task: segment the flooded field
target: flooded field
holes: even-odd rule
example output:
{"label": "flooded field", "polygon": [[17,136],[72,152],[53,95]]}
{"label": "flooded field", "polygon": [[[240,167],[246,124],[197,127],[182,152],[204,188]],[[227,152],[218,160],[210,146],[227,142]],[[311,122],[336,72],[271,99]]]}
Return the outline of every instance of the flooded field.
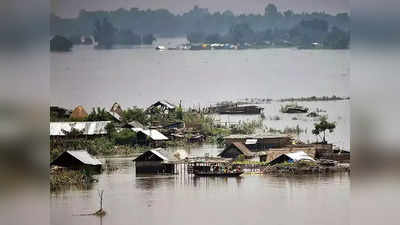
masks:
{"label": "flooded field", "polygon": [[[158,224],[171,225],[201,225],[206,224],[233,225],[274,224],[344,225],[349,224],[349,207],[350,179],[348,173],[341,173],[333,175],[312,175],[297,177],[277,177],[262,175],[243,175],[238,178],[196,178],[184,175],[166,176],[136,176],[132,158],[114,158],[101,160],[110,168],[98,176],[99,182],[86,187],[68,187],[51,193],[51,225],[95,225],[99,224],[108,225]],[[93,212],[99,208],[98,190],[104,190],[104,205],[107,215],[102,218],[94,216],[76,216],[80,214]],[[204,146],[201,150],[192,149],[191,152],[218,152],[214,146]]]}
{"label": "flooded field", "polygon": [[[270,128],[283,131],[287,128],[295,129],[297,126],[301,129],[299,134],[293,135],[306,143],[309,142],[311,143],[316,141],[316,136],[312,134],[312,130],[314,127],[314,123],[318,122],[319,118],[306,117],[308,113],[296,114],[289,114],[280,112],[280,107],[290,102],[276,102],[274,101],[269,104],[261,104],[259,106],[264,108],[265,119],[263,119],[263,130],[268,132]],[[309,108],[310,111],[324,110],[318,114],[328,116],[329,121],[336,121],[336,128],[334,132],[327,134],[327,140],[334,145],[343,149],[350,150],[350,103],[349,99],[344,101],[328,101],[306,102],[297,102],[298,104]],[[240,122],[247,122],[261,119],[260,115],[215,115],[214,117],[222,124],[234,124]]]}

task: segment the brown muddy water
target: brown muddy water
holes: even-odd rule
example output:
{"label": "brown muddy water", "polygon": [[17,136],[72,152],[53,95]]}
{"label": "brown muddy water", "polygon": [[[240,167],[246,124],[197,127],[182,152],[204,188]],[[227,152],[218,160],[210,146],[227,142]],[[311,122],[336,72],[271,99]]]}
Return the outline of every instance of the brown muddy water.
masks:
{"label": "brown muddy water", "polygon": [[[161,225],[201,225],[205,224],[228,225],[247,225],[260,224],[283,225],[289,224],[326,225],[344,225],[349,224],[349,207],[350,179],[348,173],[339,173],[331,175],[313,175],[289,177],[278,177],[263,175],[243,175],[238,178],[196,178],[184,175],[164,176],[146,176],[135,174],[134,165],[131,158],[114,158],[110,159],[102,159],[108,169],[96,178],[100,181],[86,187],[67,187],[51,193],[51,225],[95,225],[99,224],[108,225],[145,225],[150,224]],[[100,204],[97,195],[98,190],[104,190],[104,205],[107,215],[102,218],[94,216],[75,216],[78,214],[95,212]],[[200,155],[206,152],[212,153],[218,151],[212,146],[206,146],[198,151],[194,149],[189,150]]]}

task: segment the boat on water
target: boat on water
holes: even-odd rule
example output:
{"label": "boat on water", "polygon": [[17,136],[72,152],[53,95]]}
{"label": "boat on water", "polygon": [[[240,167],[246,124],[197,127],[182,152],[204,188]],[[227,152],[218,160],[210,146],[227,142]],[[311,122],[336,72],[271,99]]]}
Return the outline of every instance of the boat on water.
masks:
{"label": "boat on water", "polygon": [[281,112],[286,113],[306,113],[310,110],[307,108],[302,106],[296,105],[287,105],[281,108]]}
{"label": "boat on water", "polygon": [[231,172],[210,172],[194,171],[194,175],[196,176],[205,177],[237,177],[244,173],[243,171]]}
{"label": "boat on water", "polygon": [[167,50],[168,49],[164,46],[160,45],[156,47],[156,50],[163,51],[163,50]]}
{"label": "boat on water", "polygon": [[250,115],[257,114],[261,114],[264,108],[254,105],[243,105],[243,106],[236,104],[232,104],[230,105],[222,105],[214,107],[210,107],[209,110],[209,111],[213,113],[224,114],[245,114]]}

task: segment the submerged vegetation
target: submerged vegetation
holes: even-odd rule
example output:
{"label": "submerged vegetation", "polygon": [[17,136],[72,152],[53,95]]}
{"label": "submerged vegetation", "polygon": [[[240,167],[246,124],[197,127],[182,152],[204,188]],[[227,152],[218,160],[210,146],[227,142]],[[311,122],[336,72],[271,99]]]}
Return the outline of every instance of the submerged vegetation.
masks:
{"label": "submerged vegetation", "polygon": [[89,171],[83,169],[81,170],[56,169],[51,169],[49,178],[50,180],[50,189],[53,190],[63,185],[83,185],[88,184],[94,181],[94,179]]}
{"label": "submerged vegetation", "polygon": [[277,129],[270,127],[267,129],[269,133],[276,134],[298,134],[307,132],[307,129],[303,129],[298,125],[295,126],[297,127],[286,127],[282,130],[283,129]]}

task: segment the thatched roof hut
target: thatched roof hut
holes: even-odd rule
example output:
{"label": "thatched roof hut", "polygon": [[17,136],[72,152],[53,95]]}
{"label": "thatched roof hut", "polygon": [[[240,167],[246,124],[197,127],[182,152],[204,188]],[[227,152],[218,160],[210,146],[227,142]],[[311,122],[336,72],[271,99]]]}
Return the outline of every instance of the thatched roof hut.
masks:
{"label": "thatched roof hut", "polygon": [[73,119],[83,119],[87,117],[88,115],[88,114],[84,108],[82,108],[84,107],[80,105],[76,107],[72,112],[70,118]]}

